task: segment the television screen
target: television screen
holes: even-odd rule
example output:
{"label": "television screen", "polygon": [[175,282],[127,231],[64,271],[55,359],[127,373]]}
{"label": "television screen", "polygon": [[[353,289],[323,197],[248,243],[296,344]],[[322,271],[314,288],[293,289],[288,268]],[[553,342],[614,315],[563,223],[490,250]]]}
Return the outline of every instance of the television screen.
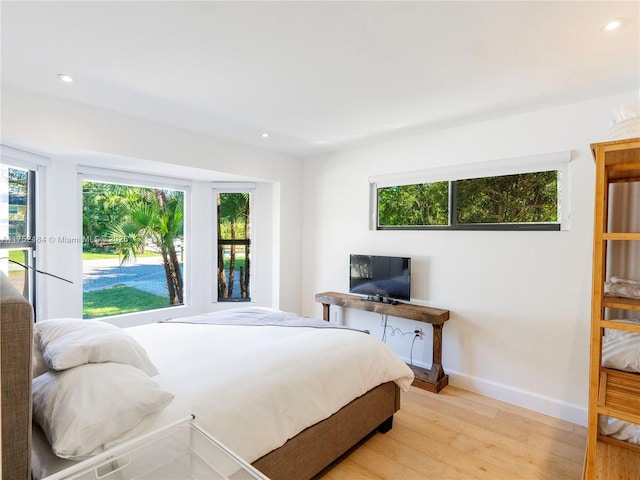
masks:
{"label": "television screen", "polygon": [[372,300],[383,301],[393,299],[410,301],[410,281],[411,259],[407,257],[401,257],[366,255],[350,254],[350,293],[366,295]]}

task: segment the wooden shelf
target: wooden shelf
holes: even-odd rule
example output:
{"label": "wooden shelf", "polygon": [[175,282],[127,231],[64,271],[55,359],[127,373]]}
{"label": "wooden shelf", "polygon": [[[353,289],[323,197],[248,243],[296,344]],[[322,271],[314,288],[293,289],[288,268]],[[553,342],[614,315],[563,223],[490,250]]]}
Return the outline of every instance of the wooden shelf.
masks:
{"label": "wooden shelf", "polygon": [[640,241],[640,233],[615,232],[609,232],[603,234],[602,238],[605,240],[616,241],[614,240],[623,241]]}
{"label": "wooden shelf", "polygon": [[608,294],[604,294],[603,306],[609,308],[613,308],[627,310],[635,310],[640,311],[640,298],[634,298],[622,297]]}
{"label": "wooden shelf", "polygon": [[362,310],[404,318],[427,323],[441,325],[449,319],[449,311],[407,303],[392,304],[366,300],[361,297],[355,295],[332,292],[318,293],[314,299],[324,305],[333,305]]}
{"label": "wooden shelf", "polygon": [[609,219],[625,215],[630,221],[638,217],[638,205],[617,206],[610,202],[610,196],[614,190],[610,185],[623,182],[640,182],[640,138],[629,139],[591,144],[596,166],[592,284],[592,311],[588,436],[583,479],[588,480],[623,480],[640,478],[640,447],[600,434],[600,417],[604,415],[640,425],[640,374],[621,371],[602,367],[603,327],[640,333],[640,322],[629,322],[604,319],[605,309],[614,309],[640,311],[640,300],[607,294],[603,290],[603,282],[608,273],[607,241],[640,242],[640,233],[636,231],[608,232]]}
{"label": "wooden shelf", "polygon": [[441,309],[406,303],[391,304],[367,300],[355,295],[332,292],[324,292],[315,295],[316,301],[323,304],[323,320],[330,321],[330,306],[333,305],[403,318],[428,323],[433,326],[433,340],[432,365],[430,369],[411,366],[415,376],[413,386],[437,393],[448,385],[448,377],[445,373],[442,366],[442,326],[449,318],[449,311]]}
{"label": "wooden shelf", "polygon": [[[607,176],[609,183],[628,182],[640,181],[640,163],[631,163],[629,164],[618,164],[610,166],[607,166]],[[640,149],[636,150],[640,152]],[[636,151],[636,157],[638,154]]]}
{"label": "wooden shelf", "polygon": [[620,445],[625,442],[619,442],[601,437],[597,442],[596,446],[594,471],[596,480],[626,480],[637,479],[640,471],[640,453],[626,444]]}
{"label": "wooden shelf", "polygon": [[600,328],[608,328],[618,330],[622,330],[632,332],[640,333],[640,322],[627,322],[611,320],[604,320],[600,322]]}
{"label": "wooden shelf", "polygon": [[633,163],[635,164],[619,165],[611,166],[607,168],[607,172],[609,183],[625,182],[629,182],[640,181],[640,163]]}
{"label": "wooden shelf", "polygon": [[[640,456],[637,451],[625,445],[621,445],[617,442],[600,438],[596,444],[596,451],[592,456],[594,464],[592,468],[595,480],[627,480],[637,478],[640,471]],[[590,456],[587,451],[587,458]]]}

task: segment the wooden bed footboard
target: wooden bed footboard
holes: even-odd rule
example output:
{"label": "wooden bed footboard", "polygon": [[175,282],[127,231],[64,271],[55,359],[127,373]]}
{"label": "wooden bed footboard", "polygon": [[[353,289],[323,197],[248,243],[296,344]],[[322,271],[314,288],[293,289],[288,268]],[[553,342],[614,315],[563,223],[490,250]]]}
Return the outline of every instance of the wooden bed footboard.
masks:
{"label": "wooden bed footboard", "polygon": [[394,382],[389,382],[376,387],[347,405],[327,419],[306,429],[279,448],[273,451],[254,462],[253,466],[273,480],[307,480],[319,473],[373,431],[378,428],[383,434],[391,428],[394,414],[400,407],[400,390]]}

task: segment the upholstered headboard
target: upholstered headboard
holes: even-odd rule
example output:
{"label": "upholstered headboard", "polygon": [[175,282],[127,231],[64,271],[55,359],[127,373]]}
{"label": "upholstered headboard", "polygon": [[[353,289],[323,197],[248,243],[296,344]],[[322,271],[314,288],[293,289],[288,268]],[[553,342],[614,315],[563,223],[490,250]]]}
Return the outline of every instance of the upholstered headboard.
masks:
{"label": "upholstered headboard", "polygon": [[31,430],[31,397],[33,326],[34,317],[32,306],[10,282],[4,273],[0,271],[0,382],[1,386],[0,403],[1,429],[1,471],[3,480],[30,480]]}

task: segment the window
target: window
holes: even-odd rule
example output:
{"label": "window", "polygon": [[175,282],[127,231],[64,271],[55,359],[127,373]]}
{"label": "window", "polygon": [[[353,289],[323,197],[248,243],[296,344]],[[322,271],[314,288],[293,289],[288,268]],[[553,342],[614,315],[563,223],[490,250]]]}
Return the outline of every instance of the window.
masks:
{"label": "window", "polygon": [[489,225],[524,224],[541,226],[546,225],[552,225],[559,228],[559,208],[558,179],[559,173],[555,171],[545,171],[511,175],[460,180],[455,182],[455,225]]}
{"label": "window", "polygon": [[185,239],[184,231],[185,191],[161,185],[137,186],[87,178],[82,181],[83,207],[83,318],[93,318],[137,312],[184,304],[184,274],[183,270]]}
{"label": "window", "polygon": [[250,192],[216,192],[217,214],[217,294],[218,301],[251,301],[251,296],[251,256],[250,248],[251,244],[250,227],[251,196]]}
{"label": "window", "polygon": [[11,282],[35,306],[35,249],[37,239],[35,235],[35,171],[31,170],[0,165],[0,267],[8,276]]}
{"label": "window", "polygon": [[[568,156],[563,156],[567,161],[554,164],[552,168],[537,168],[524,162],[501,162],[497,169],[495,162],[486,167],[487,173],[479,171],[466,172],[462,171],[419,172],[386,178],[380,177],[371,180],[375,215],[375,228],[379,230],[392,229],[413,229],[560,230],[563,226],[568,229],[568,167]],[[508,171],[512,168],[517,172],[492,176],[488,173]],[[416,183],[415,179],[434,177],[434,181]],[[534,163],[542,163],[541,167],[546,167],[537,157]],[[448,176],[454,177],[446,180],[441,179]]]}

